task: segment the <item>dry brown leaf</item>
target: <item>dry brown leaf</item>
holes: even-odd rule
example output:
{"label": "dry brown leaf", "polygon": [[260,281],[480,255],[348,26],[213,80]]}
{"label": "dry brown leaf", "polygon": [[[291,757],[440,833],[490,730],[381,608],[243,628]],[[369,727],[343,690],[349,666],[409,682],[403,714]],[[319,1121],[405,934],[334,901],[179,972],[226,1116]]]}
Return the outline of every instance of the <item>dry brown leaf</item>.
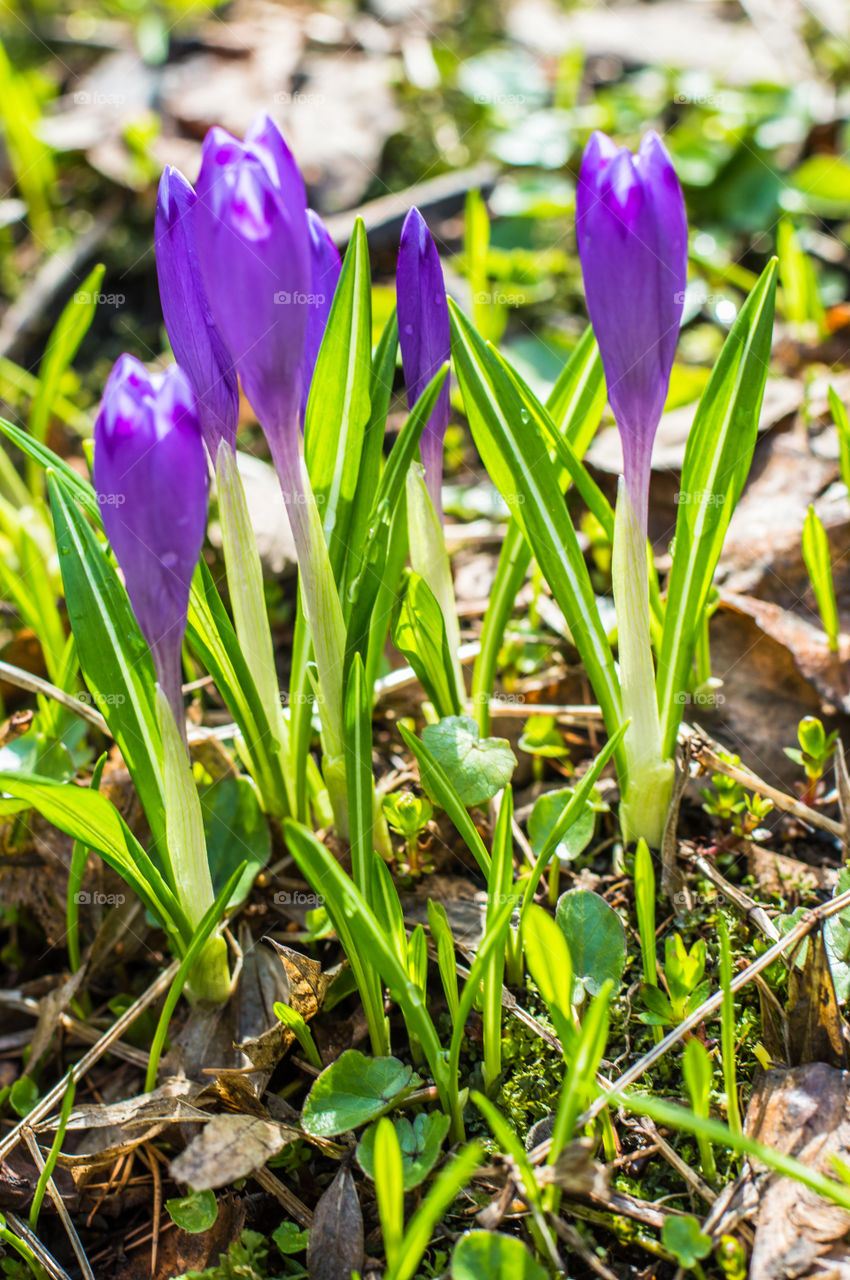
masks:
{"label": "dry brown leaf", "polygon": [[745,848],[748,872],[752,875],[762,894],[788,897],[803,892],[809,893],[815,890],[833,891],[838,877],[838,868],[813,866],[774,851],[755,842],[747,841]]}
{"label": "dry brown leaf", "polygon": [[830,1063],[836,1066],[844,1066],[846,1059],[843,1035],[843,1021],[837,1002],[821,926],[807,936],[804,965],[801,969],[794,963],[789,975],[789,999],[787,1017],[790,1059],[793,1066],[811,1063]]}
{"label": "dry brown leaf", "polygon": [[256,1117],[236,1114],[222,1114],[214,1117],[171,1164],[170,1173],[176,1181],[187,1184],[198,1191],[224,1186],[259,1169],[289,1143],[301,1136],[300,1130]]}
{"label": "dry brown leaf", "polygon": [[[166,1081],[154,1091],[113,1103],[77,1105],[72,1108],[65,1128],[71,1130],[84,1130],[114,1126],[124,1128],[155,1123],[205,1119],[207,1114],[192,1105],[201,1093],[201,1086],[185,1079],[174,1078]],[[33,1126],[36,1132],[56,1130],[59,1117],[53,1116]]]}
{"label": "dry brown leaf", "polygon": [[[771,1070],[763,1077],[748,1107],[745,1129],[750,1136],[827,1174],[832,1174],[831,1157],[850,1158],[850,1079],[847,1074],[823,1063],[812,1063],[789,1070]],[[850,1214],[794,1181],[769,1174],[759,1183],[760,1201],[749,1280],[816,1280],[850,1280],[850,1255],[847,1244]]]}
{"label": "dry brown leaf", "polygon": [[60,1015],[66,1011],[86,974],[86,969],[84,964],[72,976],[48,993],[39,1003],[38,1021],[33,1032],[28,1063],[29,1069],[34,1070],[49,1046],[56,1032]]}
{"label": "dry brown leaf", "polygon": [[364,1256],[364,1235],[362,1214],[353,1177],[346,1166],[341,1166],[336,1176],[317,1204],[310,1232],[307,1255],[308,1272],[312,1280],[349,1280],[353,1272],[361,1270]]}

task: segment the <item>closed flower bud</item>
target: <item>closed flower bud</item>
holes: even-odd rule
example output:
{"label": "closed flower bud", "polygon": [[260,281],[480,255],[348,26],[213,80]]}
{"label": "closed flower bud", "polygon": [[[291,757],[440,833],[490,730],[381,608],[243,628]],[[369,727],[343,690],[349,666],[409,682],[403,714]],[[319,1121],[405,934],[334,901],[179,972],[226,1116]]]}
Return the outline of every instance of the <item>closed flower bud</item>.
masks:
{"label": "closed flower bud", "polygon": [[[450,358],[450,327],[444,279],[438,252],[423,218],[414,207],[406,216],[402,231],[397,267],[397,306],[399,337],[408,403],[411,408],[434,376]],[[444,441],[450,411],[448,379],[443,385],[434,409],[423,431],[420,447],[426,483],[436,510],[441,515],[442,464]]]}
{"label": "closed flower bud", "polygon": [[239,406],[239,396],[237,376],[226,347],[213,321],[201,274],[194,234],[192,210],[197,198],[192,187],[179,171],[170,167],[163,172],[159,187],[155,225],[156,263],[164,322],[175,358],[188,377],[195,393],[203,438],[214,462],[222,438],[235,450]]}
{"label": "closed flower bud", "polygon": [[185,734],[182,710],[180,652],[186,624],[190,584],[205,536],[208,490],[208,469],[193,390],[185,373],[174,364],[161,374],[152,374],[134,357],[126,354],[117,360],[106,385],[95,426],[94,479],[105,531],[121,568],[132,608],[153,655],[159,681]]}
{"label": "closed flower bud", "polygon": [[301,174],[276,125],[265,115],[253,122],[242,143],[218,127],[211,129],[204,140],[193,222],[201,269],[213,319],[226,344],[248,398],[269,439],[273,454],[295,447],[302,399],[302,363],[312,278],[312,263],[304,186]]}
{"label": "closed flower bud", "polygon": [[687,222],[682,192],[667,150],[656,133],[645,134],[636,157],[598,131],[591,138],[583,155],[576,200],[577,237],[589,314],[602,357],[609,399],[622,437],[625,480],[636,509],[646,507],[652,445],[665,402],[681,320],[687,271]]}

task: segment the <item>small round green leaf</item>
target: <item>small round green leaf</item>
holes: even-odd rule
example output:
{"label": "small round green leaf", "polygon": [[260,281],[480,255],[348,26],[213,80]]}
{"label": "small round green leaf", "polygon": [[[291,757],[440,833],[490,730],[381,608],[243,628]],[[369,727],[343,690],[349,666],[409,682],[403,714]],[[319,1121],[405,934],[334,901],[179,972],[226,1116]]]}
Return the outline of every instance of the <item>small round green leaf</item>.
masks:
{"label": "small round green leaf", "polygon": [[[533,807],[528,823],[528,834],[530,843],[535,856],[539,855],[554,827],[575,794],[571,787],[551,791],[539,796]],[[571,861],[582,853],[593,837],[596,813],[588,804],[564,833],[554,851],[561,862]]]}
{"label": "small round green leaf", "polygon": [[442,719],[436,724],[426,726],[422,734],[422,741],[446,773],[463,804],[468,807],[484,804],[509,782],[516,766],[516,759],[507,740],[495,738],[480,739],[476,721],[468,716],[450,716]]}
{"label": "small round green leaf", "polygon": [[361,1126],[383,1114],[397,1100],[419,1084],[420,1080],[407,1065],[392,1057],[370,1058],[356,1050],[347,1050],[316,1079],[304,1104],[301,1120],[304,1130],[316,1137],[330,1137]]}
{"label": "small round green leaf", "polygon": [[218,1206],[214,1190],[191,1192],[186,1197],[169,1199],[165,1203],[165,1207],[175,1225],[189,1233],[196,1234],[210,1229],[216,1221],[218,1214]]}
{"label": "small round green leaf", "polygon": [[452,1280],[492,1280],[496,1276],[501,1280],[547,1280],[547,1273],[535,1260],[519,1239],[498,1233],[481,1230],[473,1230],[461,1238],[456,1245],[452,1255],[451,1272]]}
{"label": "small round green leaf", "polygon": [[272,1239],[280,1252],[285,1255],[291,1255],[303,1252],[307,1247],[309,1236],[309,1231],[300,1229],[294,1222],[284,1222],[272,1233]]}
{"label": "small round green leaf", "polygon": [[688,1268],[693,1267],[696,1262],[704,1258],[710,1253],[712,1246],[711,1238],[702,1232],[698,1220],[692,1215],[675,1216],[671,1215],[665,1219],[662,1230],[662,1244],[675,1255],[681,1266]]}
{"label": "small round green leaf", "polygon": [[[439,1112],[418,1114],[411,1123],[405,1116],[395,1119],[393,1123],[402,1153],[404,1191],[409,1190],[421,1184],[430,1172],[439,1157],[441,1147],[450,1126],[449,1117]],[[374,1181],[374,1151],[377,1126],[373,1125],[367,1129],[358,1145],[356,1155],[361,1168]]]}
{"label": "small round green leaf", "polygon": [[562,895],[557,904],[556,919],[566,938],[572,959],[575,981],[592,996],[597,996],[606,981],[612,980],[616,991],[622,977],[626,955],[625,932],[620,918],[601,896],[589,890],[573,890]]}

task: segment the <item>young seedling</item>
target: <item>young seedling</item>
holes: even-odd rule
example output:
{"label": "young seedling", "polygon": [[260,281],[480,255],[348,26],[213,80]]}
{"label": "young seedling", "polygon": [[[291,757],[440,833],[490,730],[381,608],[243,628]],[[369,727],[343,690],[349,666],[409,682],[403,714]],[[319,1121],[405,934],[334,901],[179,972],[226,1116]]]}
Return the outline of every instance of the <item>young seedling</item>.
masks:
{"label": "young seedling", "polygon": [[677,1026],[707,997],[708,983],[703,981],[706,961],[706,947],[704,939],[698,939],[689,952],[680,934],[676,933],[667,937],[665,947],[664,981],[667,991],[667,996],[657,987],[644,983],[641,988],[641,995],[647,1011],[639,1015],[641,1021],[651,1026]]}
{"label": "young seedling", "polygon": [[419,1267],[436,1225],[480,1163],[482,1154],[480,1143],[474,1142],[464,1147],[442,1168],[416,1211],[405,1228],[403,1158],[397,1133],[390,1119],[384,1115],[378,1122],[374,1141],[373,1160],[374,1184],[386,1255],[386,1280],[412,1280]]}
{"label": "young seedling", "polygon": [[531,716],[526,722],[517,744],[520,749],[533,757],[532,767],[534,780],[539,783],[543,777],[544,759],[552,759],[561,762],[565,767],[569,766],[569,751],[557,726],[554,716]]}
{"label": "young seedling", "polygon": [[408,790],[384,796],[382,802],[383,813],[391,830],[404,838],[406,853],[406,870],[412,877],[419,877],[424,869],[420,864],[419,836],[425,830],[433,815],[433,806],[426,796],[418,797]]}
{"label": "young seedling", "polygon": [[742,1126],[738,1097],[735,1051],[735,1024],[734,997],[731,989],[732,971],[732,959],[728,925],[722,913],[718,913],[717,924],[720,947],[719,973],[723,999],[721,1021],[722,1064],[726,1099],[728,1123],[733,1132],[741,1134]]}
{"label": "young seedling", "polygon": [[837,430],[839,446],[839,458],[841,477],[846,488],[850,493],[850,421],[846,407],[832,386],[828,390],[828,398],[830,407]]}
{"label": "young seedling", "polygon": [[[646,987],[658,988],[658,970],[656,948],[656,879],[650,851],[645,841],[641,838],[637,844],[634,863],[635,903],[642,959],[643,981]],[[660,1026],[652,1026],[653,1036],[656,1043],[663,1037]]]}
{"label": "young seedling", "polygon": [[785,754],[804,769],[807,781],[801,797],[804,803],[810,806],[816,804],[824,772],[835,750],[835,746],[838,739],[838,732],[834,731],[827,735],[821,721],[817,717],[807,716],[800,721],[798,727],[798,736],[799,748],[784,748]]}
{"label": "young seedling", "polygon": [[[686,1044],[683,1057],[683,1072],[694,1115],[708,1120],[710,1111],[710,1097],[713,1080],[713,1076],[710,1058],[703,1044],[695,1037],[691,1037]],[[697,1134],[697,1138],[703,1175],[709,1183],[713,1183],[716,1177],[716,1167],[711,1144],[703,1134]]]}
{"label": "young seedling", "polygon": [[810,505],[804,524],[802,539],[802,553],[831,653],[839,653],[840,628],[830,555],[829,543],[825,529],[813,506]]}
{"label": "young seedling", "polygon": [[[750,793],[739,783],[724,773],[713,773],[712,778],[713,790],[702,788],[703,810],[721,822],[729,824],[731,836],[737,839],[763,840],[770,832],[762,826],[766,818],[773,809],[773,802],[755,793]],[[725,756],[731,764],[740,764],[740,758],[730,753]]]}

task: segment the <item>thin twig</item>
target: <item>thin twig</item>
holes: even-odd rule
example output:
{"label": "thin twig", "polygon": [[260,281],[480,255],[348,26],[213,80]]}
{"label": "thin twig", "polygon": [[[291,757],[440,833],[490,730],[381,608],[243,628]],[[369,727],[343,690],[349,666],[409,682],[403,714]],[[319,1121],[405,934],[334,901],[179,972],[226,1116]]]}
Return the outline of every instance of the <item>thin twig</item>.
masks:
{"label": "thin twig", "polygon": [[660,1152],[667,1161],[697,1193],[710,1206],[717,1198],[717,1194],[671,1146],[661,1135],[652,1120],[646,1117],[642,1117],[638,1129],[647,1136],[652,1142],[656,1144]]}
{"label": "thin twig", "polygon": [[18,1238],[22,1240],[31,1251],[40,1265],[45,1269],[52,1280],[72,1280],[68,1274],[41,1243],[38,1238],[25,1222],[12,1212],[5,1211],[4,1216],[7,1224]]}
{"label": "thin twig", "polygon": [[9,663],[0,660],[0,676],[9,683],[28,692],[40,694],[50,698],[90,723],[100,731],[108,735],[109,731],[105,720],[102,715],[89,705],[87,701],[66,692],[46,680]]}
{"label": "thin twig", "polygon": [[[47,1179],[47,1190],[56,1209],[78,1261],[85,1280],[95,1280],[95,1278],[84,1249],[61,1195],[52,1176]],[[23,1136],[39,1174],[44,1171],[45,1161],[35,1135],[26,1129]]]}
{"label": "thin twig", "polygon": [[50,1091],[0,1140],[0,1162],[15,1148],[25,1131],[49,1115],[52,1109],[61,1101],[70,1082],[78,1083],[88,1071],[111,1047],[135,1021],[140,1014],[153,1003],[168,989],[179,968],[179,962],[175,960],[127,1010],[82,1058],[72,1066]]}
{"label": "thin twig", "polygon": [[727,880],[711,862],[703,854],[692,854],[680,848],[679,856],[687,859],[704,877],[712,882],[724,896],[772,942],[777,941],[780,936],[779,931],[762,906]]}
{"label": "thin twig", "polygon": [[703,736],[691,730],[693,746],[693,758],[704,768],[724,774],[750,791],[755,792],[773,801],[775,807],[811,825],[825,830],[843,842],[845,838],[844,826],[768,783],[747,768],[732,764],[723,758]]}
{"label": "thin twig", "polygon": [[275,1197],[286,1211],[302,1228],[306,1229],[311,1226],[313,1219],[313,1212],[281,1182],[272,1171],[264,1167],[252,1173],[251,1177],[267,1191]]}

